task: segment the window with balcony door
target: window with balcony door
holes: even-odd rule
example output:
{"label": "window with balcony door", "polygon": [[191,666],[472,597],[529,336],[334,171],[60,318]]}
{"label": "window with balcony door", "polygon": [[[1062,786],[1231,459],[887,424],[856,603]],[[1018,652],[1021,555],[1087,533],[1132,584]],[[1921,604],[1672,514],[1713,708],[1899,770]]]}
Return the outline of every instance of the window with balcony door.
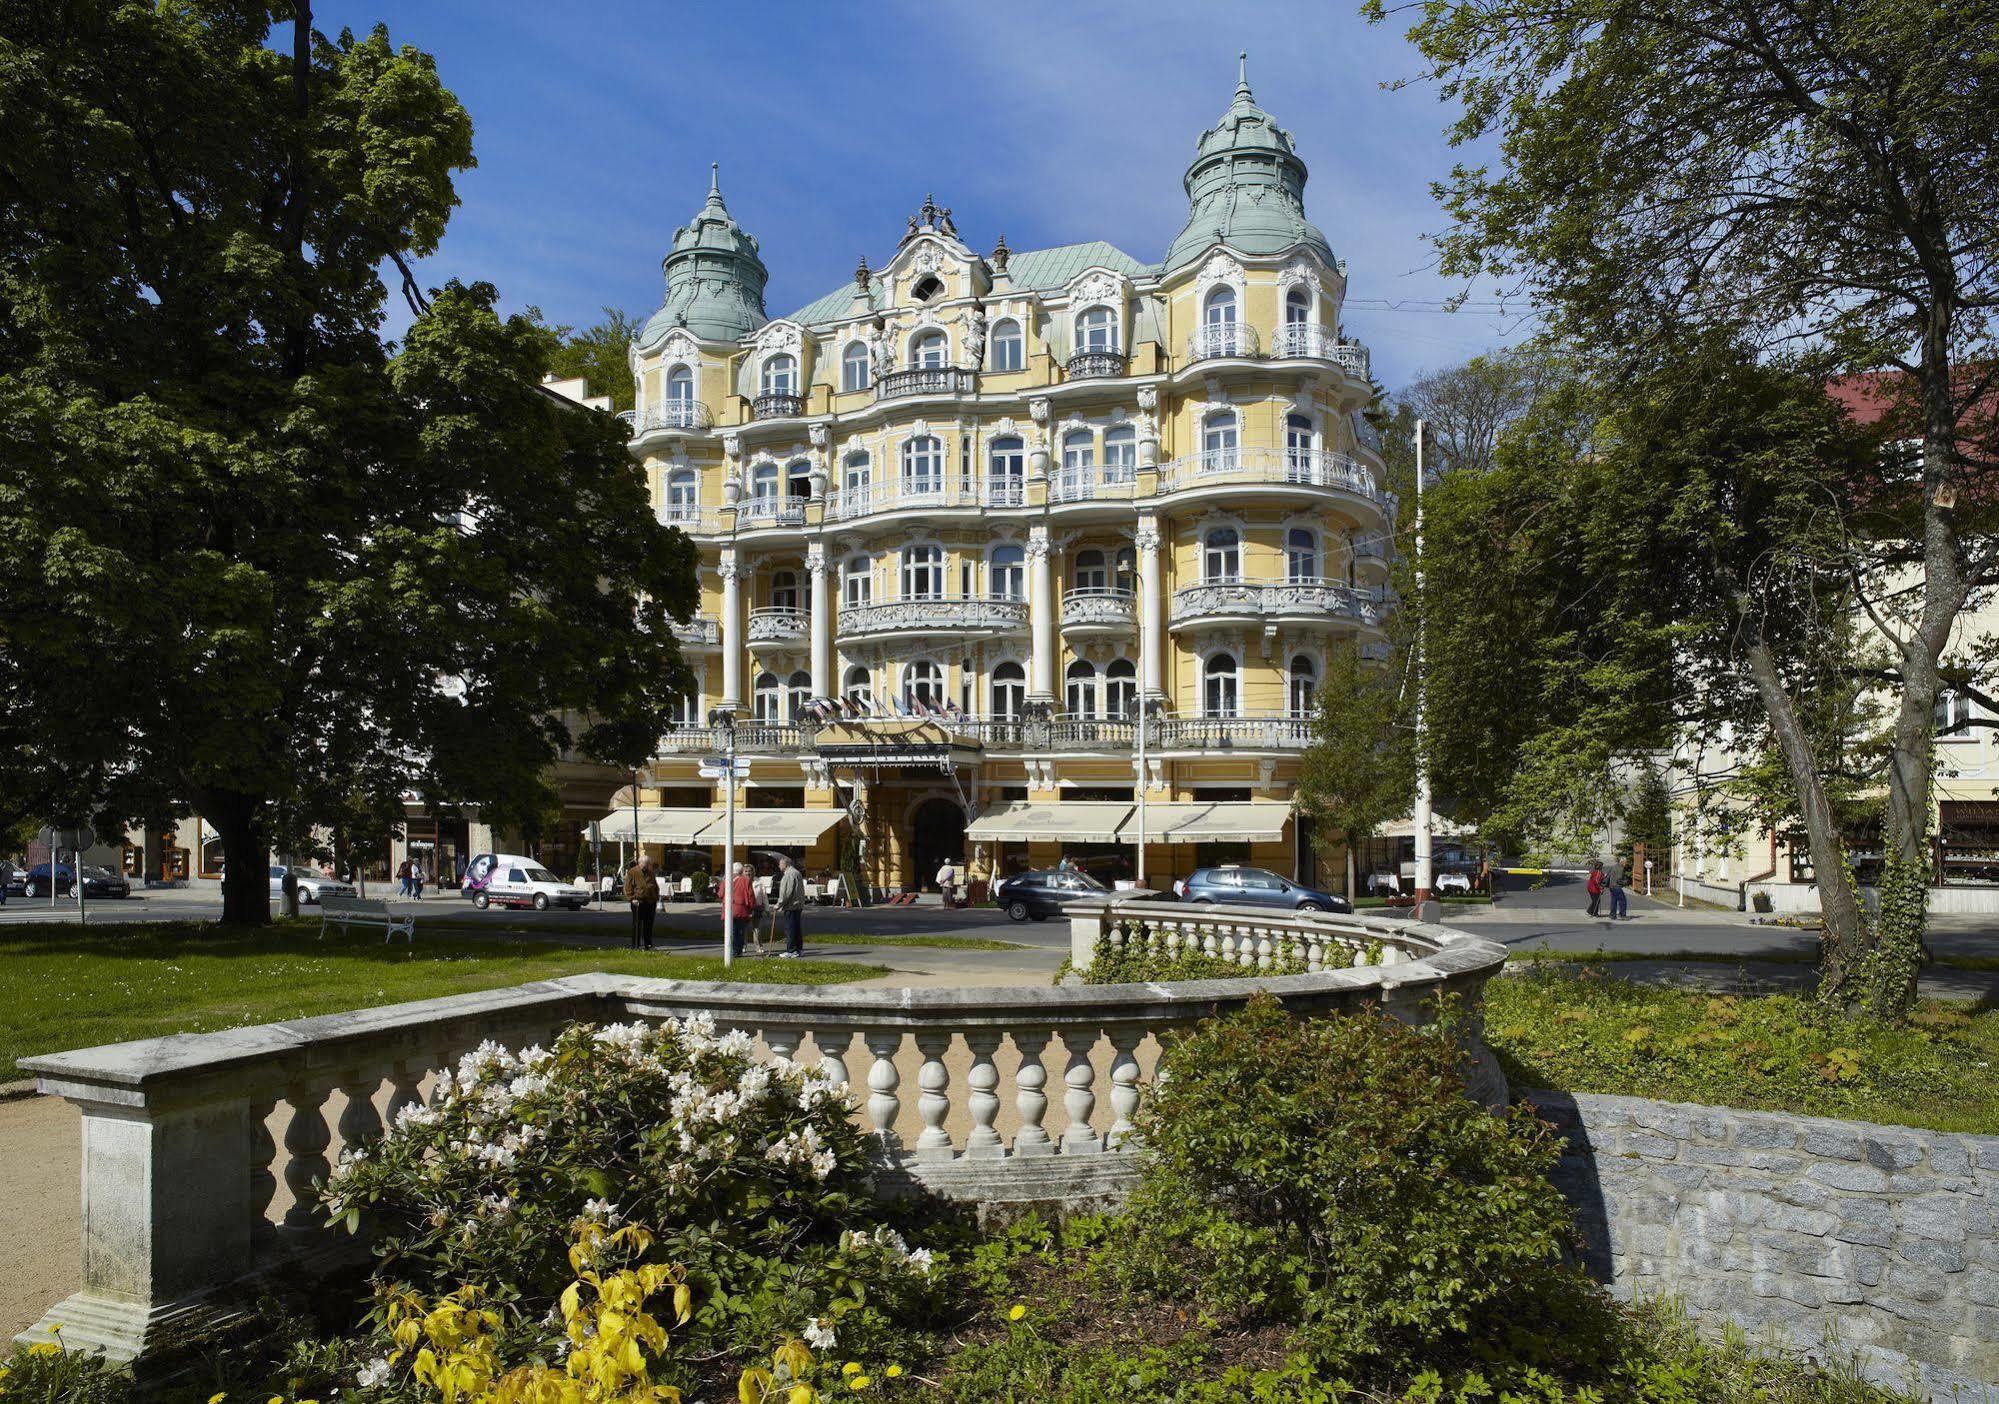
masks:
{"label": "window with balcony door", "polygon": [[1289,581],[1296,583],[1318,580],[1323,574],[1319,542],[1316,532],[1308,528],[1293,527],[1286,534],[1286,574]]}
{"label": "window with balcony door", "polygon": [[797,395],[798,375],[796,358],[788,353],[781,353],[767,358],[762,366],[761,379],[762,393],[766,395]]}
{"label": "window with balcony door", "polygon": [[868,497],[871,481],[871,460],[866,452],[853,452],[846,457],[843,467],[843,493],[847,500],[849,513],[859,510]]}
{"label": "window with balcony door", "polygon": [[903,672],[903,702],[908,711],[919,712],[941,707],[944,699],[944,676],[942,666],[930,660],[918,659],[906,665]]}
{"label": "window with balcony door", "polygon": [[758,463],[752,470],[751,493],[753,504],[761,504],[767,512],[774,509],[779,493],[779,467],[773,462],[766,461]]}
{"label": "window with balcony door", "polygon": [[1207,583],[1232,583],[1240,580],[1240,538],[1236,528],[1212,528],[1204,538],[1203,561],[1203,580]]}
{"label": "window with balcony door", "polygon": [[1203,314],[1204,325],[1210,329],[1233,328],[1237,323],[1238,298],[1234,287],[1226,285],[1219,285],[1211,290],[1207,297]]}
{"label": "window with balcony door", "polygon": [[867,606],[871,602],[872,586],[871,561],[866,557],[851,557],[842,564],[842,604],[847,608]]}
{"label": "window with balcony door", "polygon": [[989,356],[992,371],[1018,371],[1024,367],[1024,339],[1019,323],[1011,319],[1002,319],[992,327]]}
{"label": "window with balcony door", "polygon": [[700,706],[701,698],[697,683],[696,689],[676,695],[672,705],[672,724],[675,729],[690,729],[700,725],[701,710]]}
{"label": "window with balcony door", "polygon": [[1120,658],[1111,662],[1105,670],[1106,712],[1107,717],[1128,720],[1134,719],[1138,712],[1136,668],[1132,660]]}
{"label": "window with balcony door", "polygon": [[787,494],[790,498],[800,500],[809,499],[811,492],[811,474],[812,466],[809,460],[797,459],[788,464],[786,470]]}
{"label": "window with balcony door", "polygon": [[1136,446],[1137,440],[1135,428],[1129,424],[1112,427],[1104,434],[1104,478],[1107,483],[1122,483],[1134,481],[1137,462]]}
{"label": "window with balcony door", "polygon": [[1202,421],[1203,470],[1209,472],[1224,472],[1233,470],[1238,461],[1239,437],[1238,419],[1235,412],[1227,409],[1209,412]]}
{"label": "window with balcony door", "polygon": [[666,498],[669,519],[679,521],[691,520],[698,514],[698,480],[693,469],[677,469],[670,474],[667,481]]}
{"label": "window with balcony door", "polygon": [[905,548],[902,554],[902,594],[905,599],[938,599],[943,598],[944,570],[942,547],[934,545],[917,545]]}
{"label": "window with balcony door", "polygon": [[1080,590],[1102,591],[1109,585],[1108,570],[1105,553],[1101,550],[1092,548],[1078,552],[1075,565],[1075,587]]}
{"label": "window with balcony door", "polygon": [[1089,484],[1094,475],[1094,434],[1088,429],[1075,429],[1064,435],[1062,442],[1062,476],[1065,482],[1072,486]]}
{"label": "window with balcony door", "polygon": [[1118,348],[1116,313],[1110,307],[1099,306],[1086,309],[1079,317],[1076,324],[1076,349],[1079,353],[1090,352],[1115,352]]}
{"label": "window with balcony door", "polygon": [[941,442],[936,436],[923,435],[907,441],[902,447],[902,489],[905,495],[942,495],[944,458]]}
{"label": "window with balcony door", "polygon": [[1313,424],[1310,418],[1301,414],[1288,414],[1285,421],[1286,467],[1293,478],[1309,471],[1313,446]]}
{"label": "window with balcony door", "polygon": [[872,684],[869,669],[856,664],[846,670],[843,686],[843,696],[849,701],[857,704],[864,709],[872,709]]}
{"label": "window with balcony door", "polygon": [[807,706],[811,699],[811,684],[809,672],[799,670],[792,673],[786,683],[787,718],[795,722],[805,716]]}
{"label": "window with balcony door", "polygon": [[1305,718],[1311,716],[1317,683],[1316,665],[1308,655],[1297,655],[1291,660],[1287,687],[1288,713],[1293,718]]}
{"label": "window with balcony door", "polygon": [[1302,287],[1294,286],[1286,294],[1284,310],[1284,323],[1287,328],[1302,328],[1310,323],[1310,298],[1308,292]]}
{"label": "window with balcony door", "polygon": [[936,369],[948,366],[949,352],[948,338],[944,332],[932,329],[918,334],[911,343],[910,364],[912,369]]}
{"label": "window with balcony door", "polygon": [[1024,667],[1018,662],[1007,661],[999,664],[992,670],[990,688],[990,711],[995,718],[1016,719],[1024,714],[1026,688]]}
{"label": "window with balcony door", "polygon": [[989,566],[990,594],[996,598],[1010,600],[1024,599],[1024,548],[1014,544],[1004,544],[993,548]]}
{"label": "window with balcony door", "polygon": [[673,368],[668,374],[665,390],[665,402],[670,407],[690,407],[694,398],[694,379],[691,371],[685,364]]}
{"label": "window with balcony door", "polygon": [[848,343],[842,354],[842,390],[849,393],[868,390],[871,382],[871,362],[869,349],[865,342],[855,340]]}
{"label": "window with balcony door", "polygon": [[1232,655],[1224,653],[1215,655],[1207,661],[1204,671],[1203,709],[1205,716],[1213,718],[1230,718],[1238,715],[1239,698],[1237,665]]}
{"label": "window with balcony door", "polygon": [[1023,441],[1017,436],[1003,436],[993,440],[989,450],[988,464],[990,501],[997,505],[1017,505],[1022,501],[1025,469],[1025,454]]}
{"label": "window with balcony door", "polygon": [[1069,665],[1065,675],[1066,686],[1065,690],[1066,710],[1072,717],[1088,719],[1097,717],[1098,683],[1096,672],[1092,664],[1079,659]]}
{"label": "window with balcony door", "polygon": [[754,720],[761,722],[778,722],[781,691],[777,678],[772,674],[766,672],[759,674],[754,683],[752,697],[752,713]]}
{"label": "window with balcony door", "polygon": [[800,594],[797,574],[789,569],[782,569],[775,572],[772,577],[770,600],[773,609],[795,611],[799,609]]}

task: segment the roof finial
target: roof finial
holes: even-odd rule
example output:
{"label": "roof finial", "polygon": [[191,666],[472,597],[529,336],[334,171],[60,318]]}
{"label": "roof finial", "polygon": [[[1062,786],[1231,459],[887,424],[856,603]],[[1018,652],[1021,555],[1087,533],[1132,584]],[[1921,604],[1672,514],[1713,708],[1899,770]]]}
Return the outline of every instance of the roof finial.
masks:
{"label": "roof finial", "polygon": [[1246,60],[1247,56],[1246,51],[1239,51],[1239,79],[1236,94],[1239,98],[1252,99],[1252,94],[1246,77]]}
{"label": "roof finial", "polygon": [[723,202],[719,187],[719,162],[711,162],[711,188],[709,194],[709,203],[719,205]]}

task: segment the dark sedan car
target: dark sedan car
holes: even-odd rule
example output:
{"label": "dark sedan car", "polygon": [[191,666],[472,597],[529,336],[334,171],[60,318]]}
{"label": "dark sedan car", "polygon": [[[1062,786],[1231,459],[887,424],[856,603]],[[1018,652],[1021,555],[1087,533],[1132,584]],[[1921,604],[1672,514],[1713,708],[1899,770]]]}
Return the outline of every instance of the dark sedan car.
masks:
{"label": "dark sedan car", "polygon": [[1019,873],[1002,881],[994,891],[994,901],[1013,921],[1042,920],[1059,913],[1063,906],[1074,901],[1110,897],[1112,890],[1085,872],[1058,869]]}
{"label": "dark sedan car", "polygon": [[1264,869],[1231,865],[1196,870],[1187,881],[1182,896],[1187,902],[1265,905],[1296,911],[1351,912],[1351,904],[1344,897],[1303,886]]}
{"label": "dark sedan car", "polygon": [[[124,898],[130,896],[130,885],[126,879],[98,866],[85,864],[83,870],[85,897]],[[44,898],[50,894],[51,866],[43,862],[29,870],[26,895],[32,898]],[[68,862],[55,867],[54,885],[57,896],[74,894],[75,870]]]}

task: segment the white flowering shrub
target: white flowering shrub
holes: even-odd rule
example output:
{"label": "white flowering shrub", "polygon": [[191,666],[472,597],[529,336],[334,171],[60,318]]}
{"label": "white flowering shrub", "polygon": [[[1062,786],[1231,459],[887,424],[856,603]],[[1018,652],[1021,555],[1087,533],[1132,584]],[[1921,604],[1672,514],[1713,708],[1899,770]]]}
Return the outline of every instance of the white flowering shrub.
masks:
{"label": "white flowering shrub", "polygon": [[848,1089],[815,1068],[787,1059],[757,1061],[750,1036],[698,1019],[653,1025],[574,1026],[548,1047],[512,1051],[490,1042],[438,1075],[429,1104],[405,1107],[375,1144],[343,1155],[323,1192],[329,1216],[374,1236],[378,1300],[409,1290],[434,1297],[471,1288],[521,1322],[555,1318],[559,1295],[575,1280],[570,1248],[578,1232],[643,1226],[649,1260],[683,1270],[693,1306],[680,1338],[693,1353],[768,1350],[770,1340],[806,1339],[822,1350],[876,1347],[934,1314],[943,1284],[930,1251],[911,1248],[871,1195],[865,1136],[852,1122]]}

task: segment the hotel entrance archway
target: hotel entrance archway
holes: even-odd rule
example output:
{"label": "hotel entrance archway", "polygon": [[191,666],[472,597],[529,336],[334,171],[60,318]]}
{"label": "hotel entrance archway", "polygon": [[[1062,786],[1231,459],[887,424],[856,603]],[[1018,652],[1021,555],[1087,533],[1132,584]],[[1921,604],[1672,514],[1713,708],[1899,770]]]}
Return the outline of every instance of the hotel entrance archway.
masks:
{"label": "hotel entrance archway", "polygon": [[916,890],[935,890],[937,869],[948,859],[962,870],[968,857],[966,838],[967,819],[964,811],[954,800],[934,796],[919,803],[911,813],[909,843],[913,864],[910,886]]}

